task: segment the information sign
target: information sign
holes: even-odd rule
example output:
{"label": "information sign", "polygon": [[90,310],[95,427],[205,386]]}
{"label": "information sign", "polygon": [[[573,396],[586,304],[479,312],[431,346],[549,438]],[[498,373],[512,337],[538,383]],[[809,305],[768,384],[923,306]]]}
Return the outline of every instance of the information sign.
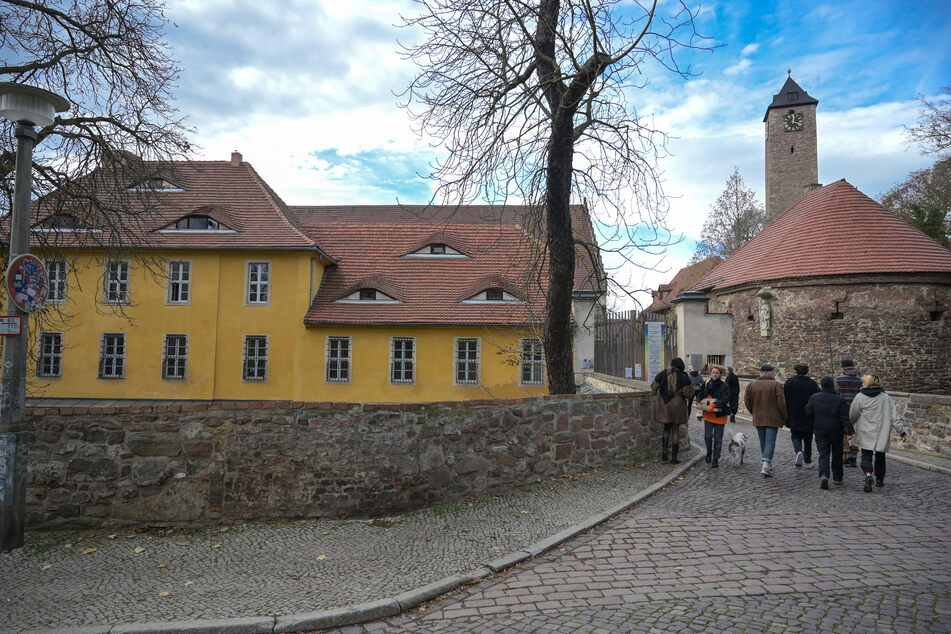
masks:
{"label": "information sign", "polygon": [[22,321],[20,316],[0,316],[0,336],[19,336],[21,332]]}
{"label": "information sign", "polygon": [[646,380],[651,380],[658,373],[665,368],[664,359],[664,322],[645,322],[645,332],[647,365],[646,370],[647,375]]}

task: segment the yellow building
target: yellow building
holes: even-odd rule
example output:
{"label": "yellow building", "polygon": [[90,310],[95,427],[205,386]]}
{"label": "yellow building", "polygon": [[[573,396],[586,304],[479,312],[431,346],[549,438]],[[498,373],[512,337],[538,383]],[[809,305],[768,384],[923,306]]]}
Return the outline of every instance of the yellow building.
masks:
{"label": "yellow building", "polygon": [[[517,224],[516,208],[500,216],[490,207],[428,208],[424,219],[421,207],[288,207],[236,152],[231,161],[178,163],[141,182],[116,183],[117,191],[149,193],[133,230],[111,234],[94,220],[98,215],[41,201],[34,207],[33,250],[45,260],[51,281],[49,306],[30,320],[34,350],[28,391],[31,398],[418,402],[529,396],[547,392],[539,328],[544,304],[537,280],[539,244]],[[590,267],[579,265],[578,301],[592,301],[597,284]]]}

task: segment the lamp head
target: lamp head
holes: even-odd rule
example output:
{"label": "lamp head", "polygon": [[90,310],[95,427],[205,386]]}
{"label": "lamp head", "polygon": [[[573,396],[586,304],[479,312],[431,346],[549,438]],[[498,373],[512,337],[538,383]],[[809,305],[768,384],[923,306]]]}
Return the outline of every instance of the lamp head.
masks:
{"label": "lamp head", "polygon": [[0,115],[13,122],[35,126],[47,126],[53,123],[56,112],[62,112],[68,109],[69,105],[68,101],[62,97],[49,91],[35,87],[11,82],[0,82]]}

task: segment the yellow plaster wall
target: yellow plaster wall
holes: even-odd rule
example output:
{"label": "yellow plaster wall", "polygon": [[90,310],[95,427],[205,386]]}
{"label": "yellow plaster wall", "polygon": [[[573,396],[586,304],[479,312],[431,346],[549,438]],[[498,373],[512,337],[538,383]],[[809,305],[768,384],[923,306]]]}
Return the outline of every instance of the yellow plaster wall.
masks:
{"label": "yellow plaster wall", "polygon": [[[79,253],[65,255],[70,268],[66,304],[48,307],[29,320],[33,352],[28,370],[28,395],[38,397],[153,399],[295,400],[349,402],[413,402],[522,397],[547,393],[547,386],[519,386],[518,337],[534,337],[534,333],[509,328],[469,327],[306,327],[302,319],[319,284],[324,265],[310,252],[166,251],[149,261],[152,269],[139,259],[130,258],[130,304],[117,307],[102,304],[103,255]],[[125,379],[98,379],[100,335],[104,332],[127,333]],[[64,347],[61,378],[37,377],[35,368],[36,338],[40,331],[64,332]],[[352,375],[348,385],[325,382],[326,336],[352,337]],[[412,384],[389,383],[390,338],[395,336],[416,338],[416,381]],[[480,338],[480,385],[454,385],[454,346],[457,337]],[[261,382],[242,381],[243,336],[256,334],[269,336],[268,381]],[[164,334],[188,334],[187,380],[166,380],[161,375]],[[191,261],[191,299],[188,305],[171,305],[166,302],[166,280],[159,273],[167,270],[167,260]],[[245,304],[247,264],[250,260],[271,262],[270,302],[262,306]]]}
{"label": "yellow plaster wall", "polygon": [[[518,384],[519,370],[516,353],[520,337],[536,337],[533,333],[507,328],[478,327],[321,326],[308,328],[303,340],[296,392],[299,400],[313,400],[339,402],[419,402],[497,398],[513,398],[546,394],[547,386],[522,386]],[[414,384],[392,384],[389,380],[390,341],[392,337],[415,337],[416,361],[416,375]],[[350,336],[352,345],[351,383],[347,384],[325,382],[326,342],[328,336]],[[480,338],[480,385],[454,385],[454,360],[455,338]]]}

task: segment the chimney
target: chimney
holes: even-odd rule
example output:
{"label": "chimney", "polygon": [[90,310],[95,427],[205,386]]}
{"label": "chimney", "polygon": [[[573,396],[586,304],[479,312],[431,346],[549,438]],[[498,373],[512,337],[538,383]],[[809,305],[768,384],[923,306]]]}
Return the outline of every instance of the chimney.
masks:
{"label": "chimney", "polygon": [[239,153],[237,150],[232,152],[231,157],[231,166],[236,167],[240,166],[243,158],[240,152]]}

